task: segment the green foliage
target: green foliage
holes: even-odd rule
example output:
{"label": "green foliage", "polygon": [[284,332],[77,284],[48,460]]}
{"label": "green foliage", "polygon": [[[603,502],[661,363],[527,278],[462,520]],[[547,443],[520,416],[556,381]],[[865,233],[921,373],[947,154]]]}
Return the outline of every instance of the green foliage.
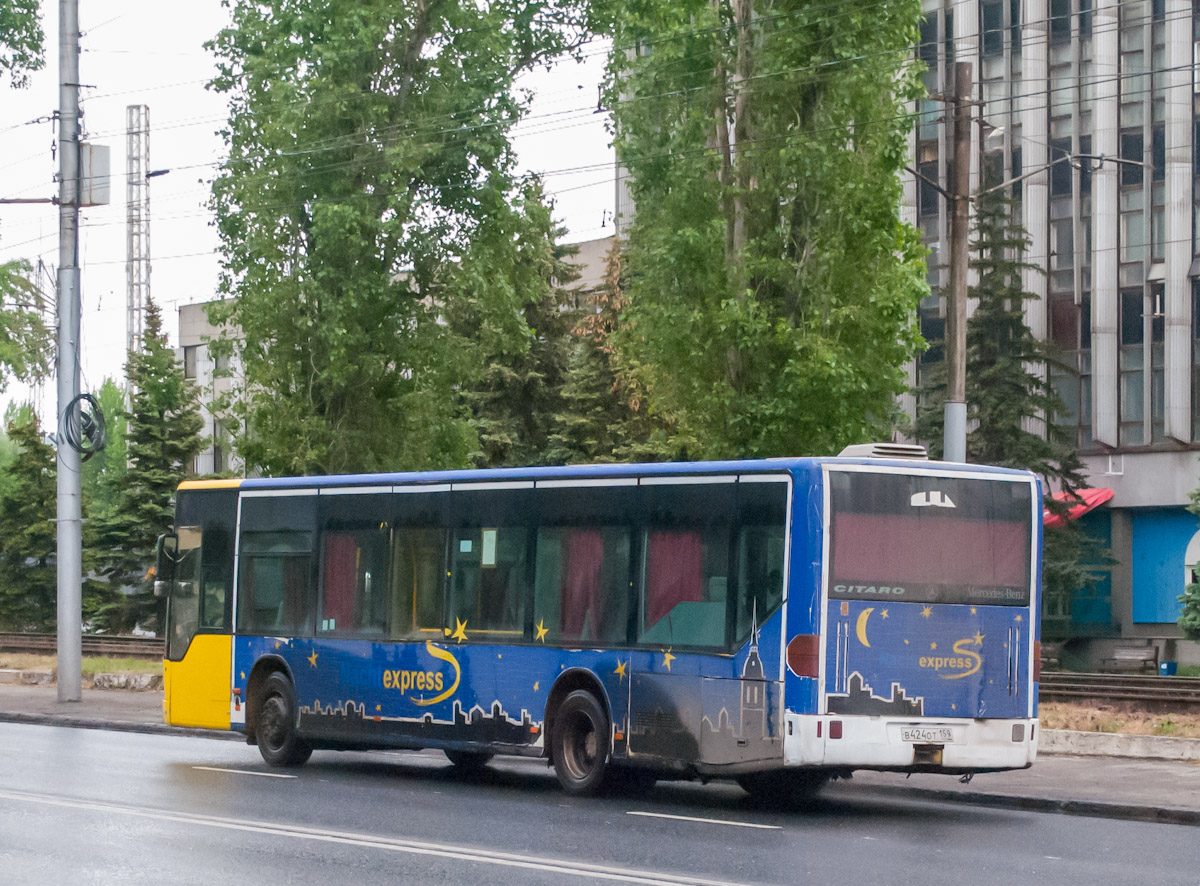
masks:
{"label": "green foliage", "polygon": [[[976,301],[976,310],[967,322],[966,385],[968,427],[967,452],[968,461],[1031,470],[1043,478],[1047,488],[1073,492],[1087,484],[1071,433],[1043,417],[1060,415],[1064,407],[1051,381],[1051,370],[1071,371],[1057,359],[1051,344],[1038,340],[1025,322],[1025,304],[1038,297],[1022,287],[1022,271],[1032,266],[1023,259],[1030,238],[1013,217],[1013,202],[1001,191],[984,192],[978,201],[971,264],[978,278],[967,294]],[[1095,567],[1112,562],[1105,551],[1072,520],[1044,531],[1043,564],[1043,599],[1058,602],[1065,613],[1072,594],[1095,583]],[[932,457],[942,457],[946,367],[944,362],[925,368],[918,395],[917,438],[925,441]],[[1046,503],[1053,513],[1065,514],[1070,505],[1046,496]]]}
{"label": "green foliage", "polygon": [[[1043,422],[1043,417],[1060,415],[1064,407],[1050,379],[1051,370],[1071,371],[1057,359],[1051,343],[1037,340],[1024,320],[1026,303],[1038,297],[1022,288],[1021,272],[1032,266],[1024,260],[1029,235],[1013,218],[1013,203],[1001,190],[983,194],[978,201],[971,267],[977,274],[977,283],[967,292],[977,305],[967,324],[966,385],[968,426],[967,453],[968,461],[1033,470],[1051,486],[1071,491],[1086,484],[1071,432],[1054,423]],[[922,381],[916,431],[935,457],[941,457],[946,377],[944,362],[930,367]]]}
{"label": "green foliage", "polygon": [[899,220],[900,183],[911,119],[903,108],[921,89],[910,57],[922,11],[915,0],[854,4],[833,16],[822,0],[758,3],[747,0],[611,0],[594,4],[597,29],[610,27],[617,47],[644,46],[649,51],[612,53],[605,95],[615,119],[615,140],[637,209],[625,256],[629,301],[617,339],[622,366],[639,383],[645,411],[669,433],[672,451],[692,457],[772,456],[835,451],[847,443],[890,436],[906,364],[921,342],[914,322],[919,298],[927,292],[919,233]]}
{"label": "green foliage", "polygon": [[[445,307],[450,331],[464,343],[472,343],[478,368],[465,374],[475,380],[463,389],[463,400],[478,433],[480,452],[472,459],[479,468],[544,464],[554,415],[562,406],[562,389],[567,376],[572,324],[576,315],[569,309],[568,296],[562,287],[579,277],[569,259],[577,250],[555,244],[564,231],[554,223],[539,181],[523,189],[521,206],[511,216],[512,230],[503,238],[484,238],[471,248],[459,271],[465,290]],[[486,296],[502,281],[506,291],[503,305],[520,305],[519,316],[504,318],[511,329],[498,328],[488,309],[494,301]]]}
{"label": "green foliage", "polygon": [[[104,599],[91,614],[95,623],[110,629],[128,629],[136,622],[149,629],[161,628],[160,602],[152,597],[148,573],[153,563],[157,536],[171,528],[176,486],[185,478],[197,453],[201,450],[203,424],[196,391],[166,343],[159,308],[152,302],[148,303],[142,352],[130,353],[126,371],[133,392],[130,409],[125,413],[128,468],[112,513],[96,519],[95,539],[102,559],[101,575],[107,583],[108,594],[96,593]],[[121,588],[135,592],[132,598],[119,593]]]}
{"label": "green foliage", "polygon": [[[236,324],[243,337],[235,346],[245,375],[244,391],[230,409],[235,447],[251,471],[298,474],[468,465],[480,450],[471,405],[459,393],[475,389],[489,354],[525,354],[532,337],[525,310],[538,297],[519,290],[531,272],[523,264],[541,223],[527,218],[528,198],[517,185],[509,133],[526,109],[528,98],[513,88],[515,75],[573,45],[583,20],[580,0],[502,0],[488,4],[402,0],[274,0],[258,3],[232,2],[233,25],[211,42],[220,70],[211,87],[229,96],[232,112],[225,134],[229,157],[214,184],[213,201],[225,258],[223,292],[231,297],[211,310],[213,322]],[[496,459],[518,457],[501,444],[506,430],[483,423]],[[482,338],[466,341],[444,317],[469,317]]]}
{"label": "green foliage", "polygon": [[[1177,622],[1185,638],[1200,641],[1200,581],[1193,580],[1186,585],[1184,594],[1180,595],[1178,600],[1182,607]],[[1200,516],[1200,489],[1192,491],[1189,495],[1191,503],[1187,509],[1192,513]],[[1193,579],[1197,579],[1197,574],[1200,570],[1200,565],[1188,563],[1187,566]]]}
{"label": "green foliage", "polygon": [[106,378],[96,395],[106,422],[106,447],[82,463],[81,480],[84,511],[89,519],[105,519],[116,510],[127,475],[127,421],[124,389],[111,378]]}
{"label": "green foliage", "polygon": [[6,75],[14,86],[20,88],[28,86],[29,73],[41,69],[44,63],[44,35],[41,23],[38,0],[0,0],[0,83]]}
{"label": "green foliage", "polygon": [[[53,329],[42,319],[46,299],[30,278],[30,265],[22,260],[0,263],[0,393],[4,390],[10,377],[28,381],[40,380],[49,376],[53,365]],[[0,19],[3,15],[5,0],[0,0]],[[3,56],[0,54],[0,71],[3,71]]]}
{"label": "green foliage", "polygon": [[606,274],[604,284],[579,311],[577,325],[568,344],[567,372],[545,457],[546,464],[583,464],[622,461],[659,461],[672,456],[665,429],[646,418],[637,393],[636,380],[623,371],[617,357],[613,340],[627,302],[622,288],[620,246],[615,242],[606,260]]}
{"label": "green foliage", "polygon": [[6,471],[7,479],[0,497],[0,630],[51,630],[55,623],[57,579],[54,555],[56,548],[55,512],[56,488],[54,451],[42,438],[37,418],[30,410],[25,421],[8,423],[7,438],[17,446],[17,454]]}

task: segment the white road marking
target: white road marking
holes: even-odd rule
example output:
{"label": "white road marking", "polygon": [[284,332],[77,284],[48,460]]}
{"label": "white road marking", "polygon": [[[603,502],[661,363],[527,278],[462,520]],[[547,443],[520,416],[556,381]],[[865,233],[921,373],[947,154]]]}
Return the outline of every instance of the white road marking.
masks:
{"label": "white road marking", "polygon": [[637,816],[652,817],[675,820],[714,824],[759,829],[782,829],[782,826],[719,819],[685,816],[639,811],[628,811],[627,814]]}
{"label": "white road marking", "polygon": [[193,766],[192,768],[197,770],[256,776],[289,779],[293,779],[299,777],[296,775],[254,771],[250,770],[227,768],[204,766]]}
{"label": "white road marking", "polygon": [[70,808],[206,827],[376,849],[582,877],[652,886],[748,886],[732,882],[650,871],[590,864],[568,860],[507,853],[470,847],[310,828],[299,826],[181,812],[173,812],[140,807],[14,791],[0,790],[0,799],[64,808]]}

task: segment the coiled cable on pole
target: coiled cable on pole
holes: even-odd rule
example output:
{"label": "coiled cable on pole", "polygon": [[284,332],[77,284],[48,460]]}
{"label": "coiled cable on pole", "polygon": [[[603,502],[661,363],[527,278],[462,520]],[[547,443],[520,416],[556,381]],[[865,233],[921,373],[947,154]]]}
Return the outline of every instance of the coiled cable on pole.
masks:
{"label": "coiled cable on pole", "polygon": [[99,402],[93,395],[84,393],[76,396],[69,403],[63,416],[63,434],[67,445],[83,456],[82,460],[86,461],[106,447],[106,426],[104,414]]}

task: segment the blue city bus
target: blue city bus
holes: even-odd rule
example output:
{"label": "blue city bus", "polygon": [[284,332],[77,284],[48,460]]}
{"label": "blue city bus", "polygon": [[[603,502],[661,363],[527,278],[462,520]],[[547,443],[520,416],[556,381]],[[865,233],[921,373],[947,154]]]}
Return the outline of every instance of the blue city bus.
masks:
{"label": "blue city bus", "polygon": [[316,749],[434,748],[460,768],[482,767],[496,753],[547,758],[566,792],[588,795],[606,784],[651,784],[658,778],[732,778],[753,793],[799,797],[857,769],[962,774],[1029,767],[1036,756],[1041,516],[1040,484],[1030,472],[925,460],[919,447],[862,447],[831,457],[669,464],[615,465],[185,482],[179,486],[174,531],[160,541],[157,592],[169,596],[163,711],[167,724],[240,731],[272,766],[299,766]]}

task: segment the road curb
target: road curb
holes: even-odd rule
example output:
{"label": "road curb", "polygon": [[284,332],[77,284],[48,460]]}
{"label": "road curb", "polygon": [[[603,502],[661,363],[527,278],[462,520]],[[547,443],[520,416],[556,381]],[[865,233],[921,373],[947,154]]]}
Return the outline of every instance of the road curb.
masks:
{"label": "road curb", "polygon": [[876,784],[850,785],[835,789],[847,795],[885,795],[895,798],[919,799],[984,807],[1064,814],[1080,816],[1191,826],[1200,826],[1200,811],[1166,807],[1142,806],[1094,801],[1058,799],[1020,795],[996,794],[974,791],[957,791],[906,785],[902,787]]}
{"label": "road curb", "polygon": [[1182,762],[1200,762],[1200,739],[1181,738],[1123,733],[1106,733],[1044,729],[1040,736],[1038,753],[1080,756],[1098,756],[1136,758]]}
{"label": "road curb", "polygon": [[66,716],[51,714],[0,712],[0,722],[7,722],[34,725],[42,725],[135,733],[191,737],[244,742],[246,737],[239,732],[170,726],[164,724],[109,720],[94,718]]}

